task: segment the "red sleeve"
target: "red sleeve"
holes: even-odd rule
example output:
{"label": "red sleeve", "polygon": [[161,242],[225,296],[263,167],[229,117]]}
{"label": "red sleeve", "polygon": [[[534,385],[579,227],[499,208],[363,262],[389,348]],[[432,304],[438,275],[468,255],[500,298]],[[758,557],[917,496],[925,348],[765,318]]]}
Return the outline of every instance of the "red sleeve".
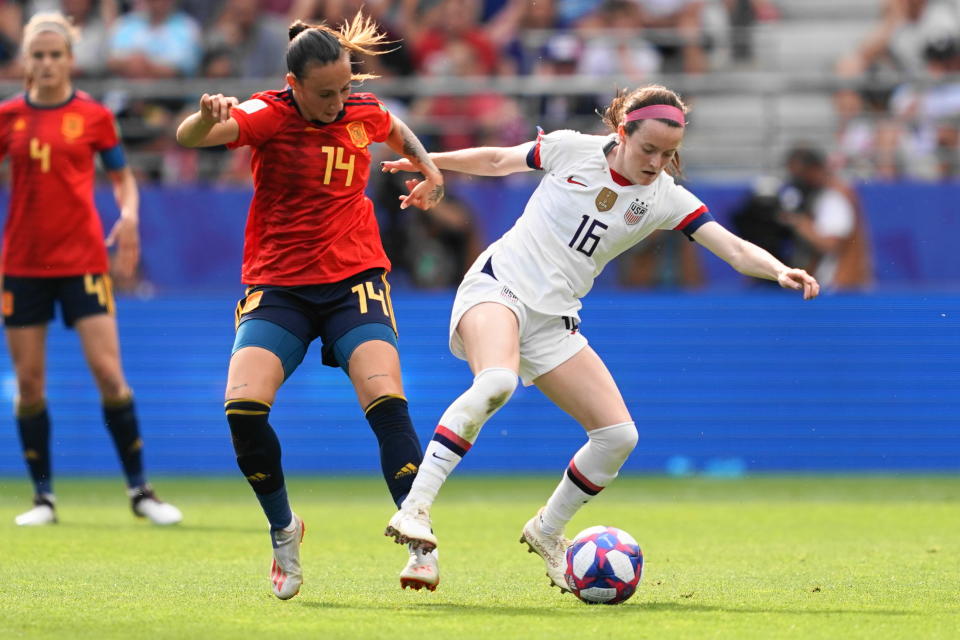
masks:
{"label": "red sleeve", "polygon": [[346,103],[363,109],[361,117],[364,123],[370,130],[370,139],[374,142],[382,142],[386,140],[391,130],[392,124],[392,117],[384,104],[373,93],[357,93],[350,96]]}
{"label": "red sleeve", "polygon": [[0,107],[0,160],[6,156],[8,149],[10,137],[12,133],[13,118],[7,109],[1,106]]}
{"label": "red sleeve", "polygon": [[385,106],[381,104],[379,110],[375,113],[373,118],[375,125],[375,131],[373,137],[374,142],[382,142],[386,140],[392,128],[392,118]]}
{"label": "red sleeve", "polygon": [[114,148],[120,143],[117,126],[113,114],[106,108],[99,105],[98,113],[94,123],[94,147],[95,151],[101,151]]}
{"label": "red sleeve", "polygon": [[283,118],[278,106],[274,104],[272,100],[256,95],[231,110],[231,117],[239,124],[239,135],[236,141],[225,145],[231,149],[247,145],[256,147],[261,145],[273,137],[281,125]]}

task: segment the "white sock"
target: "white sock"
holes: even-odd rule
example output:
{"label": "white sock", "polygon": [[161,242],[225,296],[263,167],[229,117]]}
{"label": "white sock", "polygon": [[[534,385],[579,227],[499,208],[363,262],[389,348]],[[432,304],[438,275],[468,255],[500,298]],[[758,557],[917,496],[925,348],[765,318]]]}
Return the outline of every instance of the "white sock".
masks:
{"label": "white sock", "polygon": [[427,448],[413,484],[403,506],[414,505],[429,508],[435,500],[441,486],[476,440],[483,425],[493,414],[509,400],[517,384],[517,373],[507,368],[487,368],[477,374],[471,387],[455,400],[442,415],[433,437]]}
{"label": "white sock", "polygon": [[588,441],[574,456],[564,473],[562,479],[549,499],[542,515],[541,530],[548,535],[559,534],[579,509],[615,479],[620,469],[636,445],[638,436],[634,422],[627,422],[601,428],[588,432]]}

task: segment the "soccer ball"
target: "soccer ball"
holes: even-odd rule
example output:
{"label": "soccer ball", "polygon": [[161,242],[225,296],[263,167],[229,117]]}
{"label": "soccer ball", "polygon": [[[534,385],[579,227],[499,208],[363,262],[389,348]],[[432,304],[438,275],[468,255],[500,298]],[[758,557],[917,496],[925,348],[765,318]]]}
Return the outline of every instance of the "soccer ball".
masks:
{"label": "soccer ball", "polygon": [[576,536],[566,553],[565,578],[570,589],[579,599],[588,604],[616,604],[624,601],[632,596],[642,576],[643,556],[639,545],[630,534],[614,527],[594,526],[582,531]]}

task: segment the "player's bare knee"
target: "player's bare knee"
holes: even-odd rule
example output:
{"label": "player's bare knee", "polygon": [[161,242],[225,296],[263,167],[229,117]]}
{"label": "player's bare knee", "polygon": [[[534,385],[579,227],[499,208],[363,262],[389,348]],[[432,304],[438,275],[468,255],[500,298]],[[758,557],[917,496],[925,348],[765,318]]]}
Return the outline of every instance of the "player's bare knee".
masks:
{"label": "player's bare knee", "polygon": [[106,399],[116,399],[129,395],[130,392],[126,381],[122,375],[118,375],[116,371],[106,368],[99,369],[93,367],[93,374],[102,397]]}
{"label": "player's bare knee", "polygon": [[517,385],[517,374],[512,370],[505,368],[488,368],[481,371],[475,376],[473,386],[480,391],[487,402],[486,411],[488,415],[494,413],[508,401],[514,392]]}
{"label": "player's bare knee", "polygon": [[31,406],[36,404],[42,402],[45,396],[45,382],[42,370],[30,371],[18,372],[17,381],[17,390],[19,403],[24,406]]}

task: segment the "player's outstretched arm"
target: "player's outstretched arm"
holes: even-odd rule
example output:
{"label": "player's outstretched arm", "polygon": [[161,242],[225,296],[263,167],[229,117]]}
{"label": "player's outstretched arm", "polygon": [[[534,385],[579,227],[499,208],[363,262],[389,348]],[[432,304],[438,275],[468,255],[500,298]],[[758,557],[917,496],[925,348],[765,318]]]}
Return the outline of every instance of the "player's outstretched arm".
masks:
{"label": "player's outstretched arm", "polygon": [[107,174],[112,184],[114,196],[120,212],[120,218],[111,230],[106,239],[107,247],[117,245],[117,269],[121,276],[132,277],[135,273],[138,265],[140,251],[139,224],[139,193],[134,175],[129,166],[121,169],[108,171]]}
{"label": "player's outstretched arm", "polygon": [[712,220],[693,232],[693,238],[739,272],[745,275],[777,281],[781,287],[801,291],[806,301],[819,295],[819,283],[803,269],[789,268],[764,249],[737,236]]}
{"label": "player's outstretched arm", "polygon": [[405,123],[391,113],[391,129],[386,140],[387,145],[396,152],[404,156],[404,161],[408,163],[411,171],[419,171],[424,177],[423,181],[412,179],[404,181],[410,193],[400,196],[402,210],[412,205],[425,210],[429,209],[438,203],[444,197],[443,177],[421,142]]}
{"label": "player's outstretched arm", "polygon": [[[532,170],[526,163],[527,154],[534,143],[528,142],[514,147],[479,147],[439,153],[431,153],[430,156],[440,169],[485,176],[501,176],[519,172]],[[415,170],[406,160],[382,162],[381,171],[392,173]]]}
{"label": "player's outstretched arm", "polygon": [[200,99],[199,105],[200,109],[186,118],[179,126],[176,135],[177,143],[189,148],[214,146],[226,144],[236,141],[239,136],[239,125],[230,115],[231,109],[238,104],[237,98],[225,96],[221,94],[210,95],[205,93]]}

